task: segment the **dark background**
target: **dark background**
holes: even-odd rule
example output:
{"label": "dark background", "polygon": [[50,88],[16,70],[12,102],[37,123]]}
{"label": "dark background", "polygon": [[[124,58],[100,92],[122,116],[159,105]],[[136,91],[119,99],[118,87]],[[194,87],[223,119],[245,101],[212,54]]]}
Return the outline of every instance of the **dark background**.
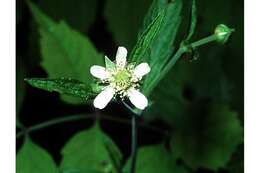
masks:
{"label": "dark background", "polygon": [[[17,114],[21,123],[27,127],[55,118],[75,114],[93,114],[97,116],[101,113],[95,111],[91,105],[83,105],[79,106],[67,104],[61,101],[57,93],[51,93],[31,87],[21,81],[21,77],[47,77],[46,73],[40,65],[41,54],[38,42],[39,36],[36,23],[34,22],[27,5],[25,1],[21,0],[16,0],[17,6],[16,33],[17,41],[16,45],[17,81]],[[209,35],[217,24],[221,23],[225,23],[236,29],[231,41],[227,45],[223,46],[215,45],[216,49],[222,49],[222,64],[223,70],[233,85],[233,89],[229,93],[231,98],[229,102],[232,108],[237,111],[242,125],[243,125],[243,1],[233,0],[226,1],[222,0],[218,1],[198,0],[197,4],[198,8],[198,25],[194,40]],[[71,11],[57,11],[55,15],[55,10],[48,8],[60,2],[42,1],[34,1],[47,14],[56,19],[60,19],[64,18],[73,27],[89,37],[99,52],[105,52],[109,57],[113,57],[121,38],[116,38],[108,25],[108,21],[104,13],[106,4],[106,0],[97,0],[93,13],[96,17],[89,26],[72,22],[78,17],[74,15],[73,5]],[[60,151],[65,142],[74,134],[79,131],[85,129],[93,124],[93,119],[84,120],[59,124],[31,133],[32,140],[50,152],[58,164],[61,158]],[[114,120],[101,120],[103,130],[114,140],[121,150],[126,160],[130,153],[130,134],[131,134],[129,121],[131,115],[123,106],[112,102],[106,109],[101,112],[115,119],[121,119],[126,120],[125,123],[120,123]],[[140,146],[148,144],[155,144],[161,142],[165,137],[162,131],[170,129],[163,121],[158,119],[154,120],[148,124],[143,118],[141,118],[139,131],[138,142]],[[183,96],[187,99],[192,99],[197,93],[188,86],[183,89]],[[200,49],[200,57],[207,56],[208,51],[213,49],[211,44]],[[141,26],[143,15],[136,19],[137,26]],[[23,138],[17,139],[17,150],[20,148]],[[147,5],[143,5],[144,14],[149,6],[151,0],[146,2]],[[238,155],[242,155],[244,146],[240,145]],[[212,171],[202,169],[197,171],[201,173],[212,172]],[[128,42],[130,47],[134,44],[134,40]],[[62,4],[70,4],[71,2],[64,1]],[[224,169],[218,172],[230,172]],[[133,28],[133,35],[137,34]],[[22,130],[17,127],[17,131]]]}

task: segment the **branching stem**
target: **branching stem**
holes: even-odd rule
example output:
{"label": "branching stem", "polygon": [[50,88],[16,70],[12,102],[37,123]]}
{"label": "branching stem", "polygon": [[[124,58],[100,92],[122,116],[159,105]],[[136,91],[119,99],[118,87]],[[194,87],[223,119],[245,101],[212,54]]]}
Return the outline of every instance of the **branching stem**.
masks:
{"label": "branching stem", "polygon": [[[208,43],[211,42],[216,41],[217,38],[215,34],[209,36],[199,40],[187,45],[181,44],[181,45],[177,51],[166,66],[164,68],[161,73],[161,78],[163,78],[170,70],[176,63],[178,61],[182,54],[187,52],[191,49],[194,49],[198,47]],[[158,80],[158,81],[159,82],[161,79]]]}
{"label": "branching stem", "polygon": [[[92,115],[81,114],[79,115],[74,115],[62,117],[46,121],[46,122],[41,123],[34,125],[30,127],[23,127],[21,131],[17,133],[16,138],[19,138],[24,135],[36,131],[49,127],[54,125],[63,123],[67,122],[76,121],[80,120],[93,118],[93,119],[97,118],[96,116]],[[124,124],[131,124],[131,123],[128,119],[118,118],[110,116],[105,116],[103,115],[98,118],[105,120],[116,122]],[[157,132],[166,136],[168,136],[168,132],[157,127],[149,125],[145,123],[141,123],[140,126],[151,130],[155,132]]]}

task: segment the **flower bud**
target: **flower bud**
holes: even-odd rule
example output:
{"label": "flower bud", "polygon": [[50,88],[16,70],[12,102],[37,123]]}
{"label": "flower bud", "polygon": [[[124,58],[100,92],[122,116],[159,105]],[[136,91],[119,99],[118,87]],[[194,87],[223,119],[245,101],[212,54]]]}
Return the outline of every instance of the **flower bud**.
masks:
{"label": "flower bud", "polygon": [[223,24],[219,24],[215,29],[214,33],[216,36],[216,40],[221,43],[223,44],[227,42],[232,32],[234,32],[234,29],[232,29],[227,26]]}

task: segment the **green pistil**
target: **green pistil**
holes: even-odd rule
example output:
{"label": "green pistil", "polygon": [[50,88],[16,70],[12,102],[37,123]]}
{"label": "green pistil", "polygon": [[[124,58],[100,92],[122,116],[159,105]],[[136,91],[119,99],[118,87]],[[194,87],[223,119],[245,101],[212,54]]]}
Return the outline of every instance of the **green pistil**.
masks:
{"label": "green pistil", "polygon": [[112,76],[110,84],[115,88],[117,92],[121,92],[125,90],[131,86],[132,84],[132,79],[131,81],[132,76],[131,71],[130,71],[126,69],[118,69]]}

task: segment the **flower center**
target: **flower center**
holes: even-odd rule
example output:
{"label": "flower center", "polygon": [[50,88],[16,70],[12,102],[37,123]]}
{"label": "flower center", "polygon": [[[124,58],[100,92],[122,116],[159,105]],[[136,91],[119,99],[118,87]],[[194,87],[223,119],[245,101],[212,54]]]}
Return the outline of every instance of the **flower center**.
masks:
{"label": "flower center", "polygon": [[116,69],[112,74],[111,72],[110,84],[116,91],[117,92],[121,92],[129,88],[132,84],[132,74],[130,70],[126,69]]}

